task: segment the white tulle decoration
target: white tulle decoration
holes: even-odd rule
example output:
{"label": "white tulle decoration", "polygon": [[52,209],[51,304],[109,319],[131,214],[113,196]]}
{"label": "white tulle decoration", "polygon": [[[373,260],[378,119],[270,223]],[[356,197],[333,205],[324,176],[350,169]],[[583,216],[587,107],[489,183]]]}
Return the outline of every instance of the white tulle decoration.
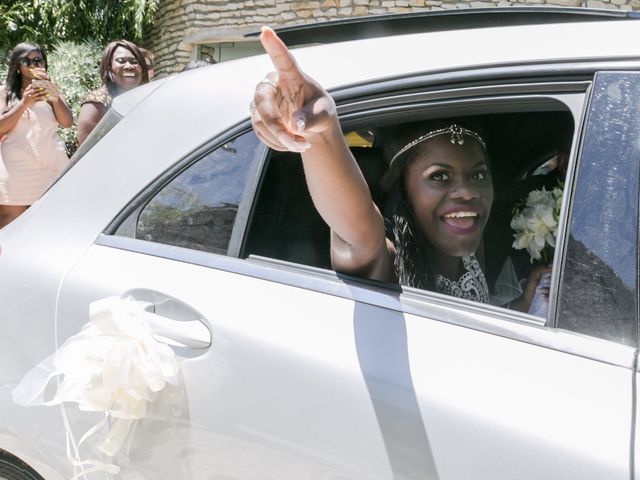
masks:
{"label": "white tulle decoration", "polygon": [[[79,461],[77,450],[82,442],[108,425],[108,432],[98,449],[112,458],[121,447],[135,421],[145,417],[149,405],[168,384],[177,385],[179,366],[174,351],[168,346],[156,340],[148,320],[150,313],[144,310],[148,303],[114,297],[110,297],[90,303],[89,321],[78,334],[71,337],[51,356],[31,370],[12,391],[14,401],[23,406],[46,405],[57,405],[67,402],[77,403],[80,410],[92,412],[104,412],[106,418],[87,432],[76,446],[76,459],[69,458],[75,466],[88,465],[95,469],[117,473],[117,467],[92,460]],[[53,378],[58,380],[56,392],[50,400],[45,399],[45,390]],[[69,444],[70,428],[65,417],[65,427]]]}

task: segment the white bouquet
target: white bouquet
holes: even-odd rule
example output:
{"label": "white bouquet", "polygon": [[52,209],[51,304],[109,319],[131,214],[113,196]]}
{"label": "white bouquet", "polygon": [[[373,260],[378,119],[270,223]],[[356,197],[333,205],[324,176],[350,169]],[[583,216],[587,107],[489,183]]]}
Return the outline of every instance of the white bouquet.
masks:
{"label": "white bouquet", "polygon": [[543,186],[542,190],[535,190],[530,192],[525,202],[514,209],[514,214],[510,226],[516,232],[514,236],[513,249],[527,249],[530,256],[530,261],[539,260],[549,264],[553,257],[556,241],[558,223],[563,191],[561,185],[548,192]]}

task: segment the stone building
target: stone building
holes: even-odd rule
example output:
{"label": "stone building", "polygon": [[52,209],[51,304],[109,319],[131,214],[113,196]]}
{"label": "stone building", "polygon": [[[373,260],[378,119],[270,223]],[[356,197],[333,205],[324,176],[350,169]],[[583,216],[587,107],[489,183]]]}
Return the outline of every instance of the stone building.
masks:
{"label": "stone building", "polygon": [[245,33],[257,31],[262,25],[278,26],[318,22],[341,18],[394,13],[407,13],[435,9],[447,9],[497,6],[538,5],[619,9],[624,10],[640,10],[640,0],[316,0],[308,1],[286,0],[160,0],[155,22],[144,43],[155,53],[156,71],[159,77],[178,71],[192,59],[211,58],[219,62],[263,52],[257,40],[248,40],[243,37]]}

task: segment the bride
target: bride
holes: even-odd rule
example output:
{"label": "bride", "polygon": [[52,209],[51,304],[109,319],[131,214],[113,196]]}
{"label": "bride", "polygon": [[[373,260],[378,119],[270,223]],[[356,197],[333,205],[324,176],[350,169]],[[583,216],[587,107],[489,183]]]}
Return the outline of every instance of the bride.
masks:
{"label": "bride", "polygon": [[[364,179],[343,137],[333,99],[316,81],[304,74],[285,45],[270,28],[263,27],[260,39],[275,68],[256,87],[251,107],[252,123],[257,136],[273,150],[301,153],[307,183],[316,208],[331,229],[331,258],[334,269],[339,272],[426,289],[480,302],[488,302],[489,293],[483,270],[476,256],[493,202],[493,188],[486,145],[480,134],[464,121],[437,121],[402,126],[388,145],[389,168],[381,183],[385,197],[383,213],[375,205]],[[510,306],[526,312],[544,269],[536,269],[530,276],[522,296]]]}

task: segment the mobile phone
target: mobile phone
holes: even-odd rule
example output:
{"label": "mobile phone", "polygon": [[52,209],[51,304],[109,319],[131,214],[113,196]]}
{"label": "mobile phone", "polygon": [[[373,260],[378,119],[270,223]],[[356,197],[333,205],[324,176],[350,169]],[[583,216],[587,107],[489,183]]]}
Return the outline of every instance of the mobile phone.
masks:
{"label": "mobile phone", "polygon": [[47,99],[53,99],[57,97],[57,92],[56,88],[50,80],[32,79],[32,86],[35,88],[41,88],[45,90]]}

